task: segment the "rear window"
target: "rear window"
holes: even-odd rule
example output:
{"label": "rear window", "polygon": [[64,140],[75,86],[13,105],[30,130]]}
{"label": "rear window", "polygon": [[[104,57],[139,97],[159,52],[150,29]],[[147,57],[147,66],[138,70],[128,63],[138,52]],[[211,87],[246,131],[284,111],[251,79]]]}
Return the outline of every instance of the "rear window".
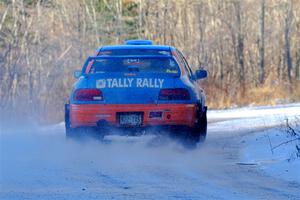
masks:
{"label": "rear window", "polygon": [[86,68],[86,73],[92,74],[97,73],[106,73],[129,72],[141,72],[160,73],[177,74],[179,73],[179,69],[178,65],[175,60],[171,57],[155,58],[140,58],[136,57],[124,58],[125,57],[119,58],[105,57],[103,58],[94,58],[89,61]]}
{"label": "rear window", "polygon": [[165,50],[147,49],[112,49],[114,50],[110,50],[100,51],[98,55],[99,56],[105,55],[110,56],[118,56],[135,55],[171,55],[170,51]]}

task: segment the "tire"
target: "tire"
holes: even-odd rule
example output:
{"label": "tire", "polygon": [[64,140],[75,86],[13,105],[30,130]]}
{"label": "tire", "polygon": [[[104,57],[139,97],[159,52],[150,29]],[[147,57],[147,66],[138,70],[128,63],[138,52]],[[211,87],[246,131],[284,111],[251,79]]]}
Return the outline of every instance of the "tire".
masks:
{"label": "tire", "polygon": [[191,133],[191,137],[192,141],[196,142],[196,143],[200,142],[204,142],[206,138],[207,132],[207,108],[206,106],[204,112],[198,112],[197,115],[197,119],[198,117],[197,123],[196,123],[194,128],[192,128]]}
{"label": "tire", "polygon": [[76,129],[72,128],[71,126],[70,117],[69,104],[65,104],[65,117],[64,115],[65,123],[65,133],[67,138],[70,138],[75,136],[76,134]]}
{"label": "tire", "polygon": [[66,138],[78,139],[86,137],[86,136],[102,140],[104,137],[104,135],[100,132],[98,131],[100,130],[95,127],[88,127],[72,128],[71,125],[70,117],[69,104],[65,104],[65,132]]}

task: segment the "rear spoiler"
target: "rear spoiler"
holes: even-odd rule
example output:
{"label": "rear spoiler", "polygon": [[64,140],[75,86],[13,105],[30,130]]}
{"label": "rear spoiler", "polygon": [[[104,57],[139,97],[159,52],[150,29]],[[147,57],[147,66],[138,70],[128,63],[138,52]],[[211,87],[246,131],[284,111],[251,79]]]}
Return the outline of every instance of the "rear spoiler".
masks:
{"label": "rear spoiler", "polygon": [[88,60],[95,59],[107,58],[111,59],[116,58],[173,58],[173,56],[171,55],[123,55],[119,56],[118,54],[118,56],[112,55],[114,56],[106,55],[102,55],[98,56],[90,56],[89,55]]}

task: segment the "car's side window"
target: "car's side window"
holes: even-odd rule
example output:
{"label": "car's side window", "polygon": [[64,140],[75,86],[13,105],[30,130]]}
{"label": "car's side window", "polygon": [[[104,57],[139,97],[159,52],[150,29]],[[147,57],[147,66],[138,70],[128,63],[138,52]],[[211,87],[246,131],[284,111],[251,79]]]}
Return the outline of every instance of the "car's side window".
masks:
{"label": "car's side window", "polygon": [[186,65],[187,69],[192,76],[192,74],[193,73],[188,63],[183,55],[182,56],[184,61]]}
{"label": "car's side window", "polygon": [[178,54],[182,60],[184,64],[184,66],[190,78],[192,77],[192,72],[188,64],[188,63],[182,53],[178,50],[176,50]]}

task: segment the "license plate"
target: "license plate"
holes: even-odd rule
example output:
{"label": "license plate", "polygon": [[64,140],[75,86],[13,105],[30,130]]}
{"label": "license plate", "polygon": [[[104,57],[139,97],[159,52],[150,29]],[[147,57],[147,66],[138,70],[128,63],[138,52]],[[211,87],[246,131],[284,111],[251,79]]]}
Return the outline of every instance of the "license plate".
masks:
{"label": "license plate", "polygon": [[141,126],[142,124],[142,113],[120,113],[119,116],[119,122],[121,126]]}

